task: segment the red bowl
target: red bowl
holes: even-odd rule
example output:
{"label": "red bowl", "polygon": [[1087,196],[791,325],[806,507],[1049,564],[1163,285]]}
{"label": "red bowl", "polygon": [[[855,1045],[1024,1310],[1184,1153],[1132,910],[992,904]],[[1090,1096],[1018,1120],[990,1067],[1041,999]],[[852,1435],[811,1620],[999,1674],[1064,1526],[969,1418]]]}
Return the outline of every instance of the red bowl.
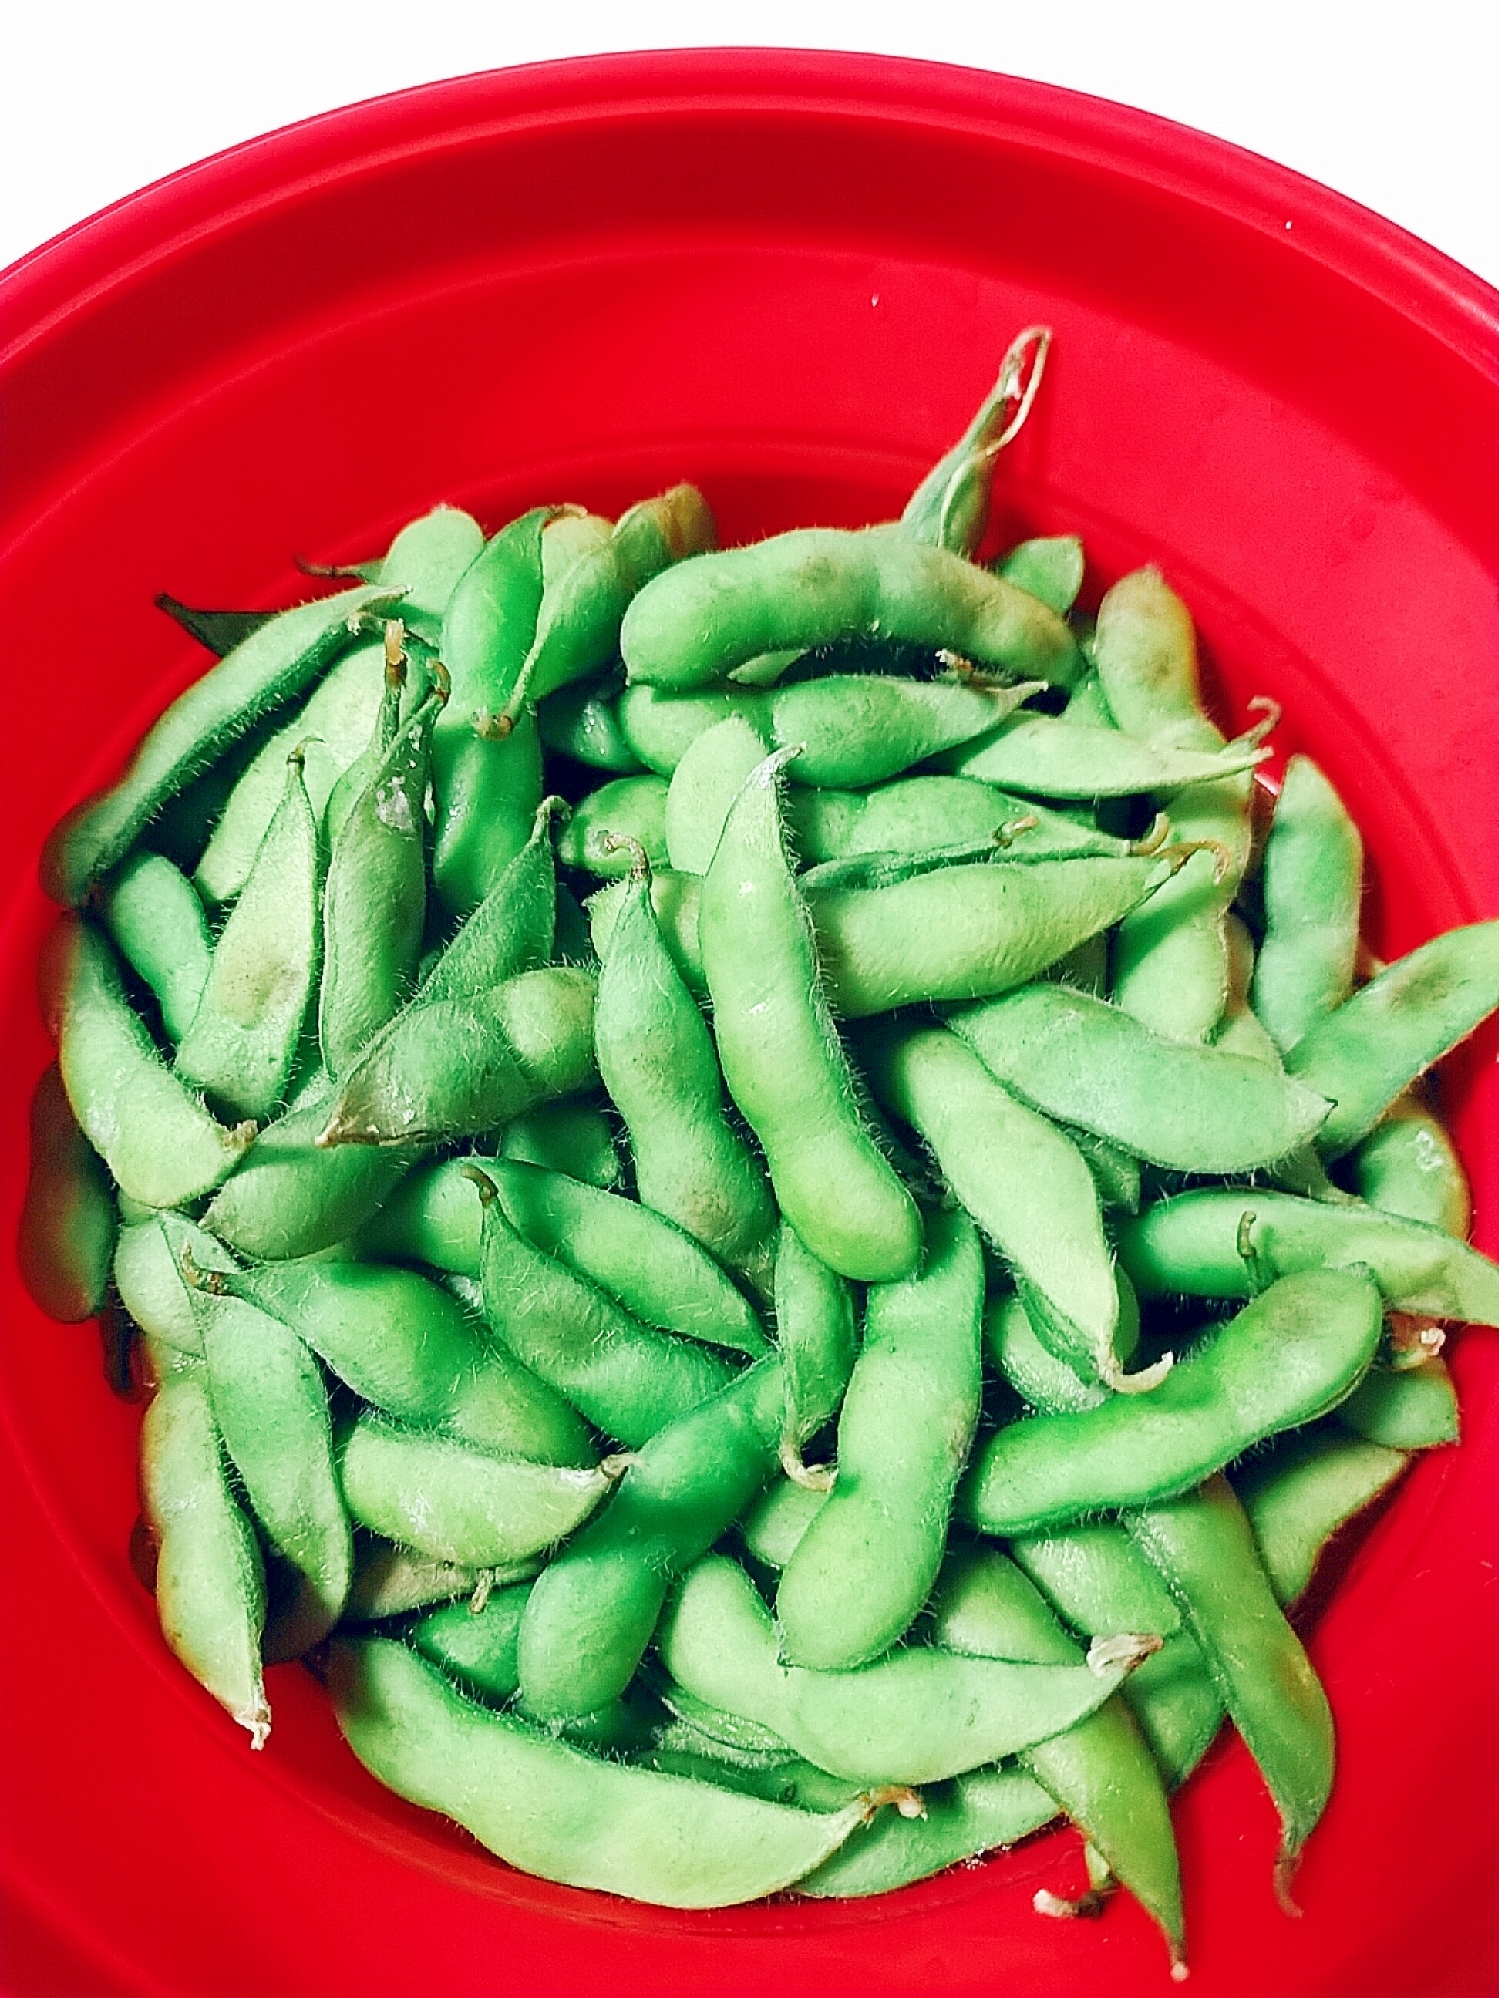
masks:
{"label": "red bowl", "polygon": [[[151,606],[162,587],[193,603],[271,606],[306,589],[289,558],[367,555],[408,515],[449,498],[493,525],[538,499],[579,499],[607,512],[683,476],[709,491],[727,536],[886,517],[975,406],[1016,328],[1045,319],[1058,336],[1042,401],[1002,468],[999,532],[1082,531],[1098,583],[1151,556],[1192,604],[1228,718],[1260,691],[1284,701],[1283,746],[1313,749],[1349,800],[1369,840],[1369,939],[1385,956],[1499,908],[1499,401],[1499,297],[1396,228],[1276,166],[1135,112],[1008,78],[870,58],[758,50],[607,58],[466,78],[326,116],[191,169],[72,230],[0,281],[6,456],[0,589],[9,654],[10,830],[3,844],[3,1226],[14,1241],[30,1088],[48,1056],[31,977],[50,913],[35,885],[39,840],[63,808],[104,780],[204,657]],[[326,1994],[760,1991],[1161,1993],[1165,1952],[1127,1901],[1093,1925],[1045,1923],[1029,1909],[1037,1884],[1077,1891],[1081,1860],[1070,1832],[876,1902],[673,1915],[524,1879],[377,1787],[344,1752],[318,1686],[296,1667],[272,1674],[276,1731],[262,1756],[168,1657],[128,1561],[139,1412],[104,1393],[93,1333],[41,1319],[7,1260],[0,1381],[4,1476],[6,1988],[18,1993]],[[1274,1812],[1240,1746],[1221,1744],[1178,1804],[1197,1994],[1485,1994],[1499,1986],[1495,1909],[1495,1337],[1469,1331],[1456,1347],[1467,1443],[1419,1464],[1358,1545],[1311,1640],[1340,1724],[1339,1785],[1299,1877],[1300,1923],[1273,1904]],[[1499,1085],[1490,1033],[1451,1065],[1446,1096],[1476,1186],[1479,1243],[1499,1248]]]}

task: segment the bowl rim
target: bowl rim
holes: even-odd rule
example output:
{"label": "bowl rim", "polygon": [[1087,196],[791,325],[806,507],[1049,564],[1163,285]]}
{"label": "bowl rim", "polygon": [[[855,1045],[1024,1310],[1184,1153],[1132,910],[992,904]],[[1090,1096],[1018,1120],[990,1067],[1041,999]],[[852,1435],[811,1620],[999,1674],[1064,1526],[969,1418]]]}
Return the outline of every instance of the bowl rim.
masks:
{"label": "bowl rim", "polygon": [[742,111],[822,108],[845,117],[969,127],[1039,142],[1053,155],[1126,169],[1142,183],[1282,240],[1298,221],[1319,263],[1379,299],[1499,385],[1499,288],[1376,211],[1256,152],[1165,117],[1084,92],[1004,73],[909,57],[778,46],[724,46],[612,52],[478,71],[364,99],[279,127],[184,166],[74,223],[0,272],[0,377],[64,315],[142,276],[154,263],[257,212],[296,201],[311,189],[394,163],[404,154],[472,143],[480,132],[571,122],[588,109],[615,119],[656,114],[668,105],[702,110],[717,99]]}

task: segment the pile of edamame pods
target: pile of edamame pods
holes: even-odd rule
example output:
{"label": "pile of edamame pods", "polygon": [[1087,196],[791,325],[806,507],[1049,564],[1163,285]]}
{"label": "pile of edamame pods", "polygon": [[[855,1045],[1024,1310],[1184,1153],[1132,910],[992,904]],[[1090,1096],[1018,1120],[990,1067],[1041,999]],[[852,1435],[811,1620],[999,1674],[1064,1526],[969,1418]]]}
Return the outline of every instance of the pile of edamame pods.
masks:
{"label": "pile of edamame pods", "polygon": [[38,1301],[64,1321],[113,1311],[153,1392],[142,1427],[143,1528],[165,1641],[261,1747],[271,1728],[263,1665],[305,1657],[325,1681],[352,1751],[399,1794],[456,1819],[506,1861],[555,1880],[676,1907],[885,1892],[1069,1818],[1085,1836],[1091,1894],[1042,1912],[1085,1912],[1121,1883],[1152,1915],[1180,1972],[1186,1943],[1169,1799],[1231,1719],[1280,1811],[1280,1891],[1333,1782],[1333,1717],[1288,1615],[1330,1536],[1459,1424],[1440,1349],[1450,1321],[1499,1325],[1499,1269],[1467,1245],[1467,1184],[1419,1078],[1499,1003],[1499,922],[1450,931],[1388,966],[1360,955],[1360,835],[1317,765],[1293,756],[1276,798],[1254,780],[1271,716],[1229,741],[1203,709],[1190,613],[1153,566],[1122,577],[1085,616],[1081,543],[1038,538],[980,563],[994,465],[1039,382],[1047,336],[1028,329],[973,423],[893,522],[857,531],[812,528],[717,552],[708,502],[683,485],[608,522],[572,505],[540,505],[490,536],[455,507],[424,514],[333,594],[273,615],[166,608],[221,659],[160,717],[119,783],[56,829],[43,868],[65,913],[46,950],[41,987],[59,1055],[37,1091],[22,1263]]}

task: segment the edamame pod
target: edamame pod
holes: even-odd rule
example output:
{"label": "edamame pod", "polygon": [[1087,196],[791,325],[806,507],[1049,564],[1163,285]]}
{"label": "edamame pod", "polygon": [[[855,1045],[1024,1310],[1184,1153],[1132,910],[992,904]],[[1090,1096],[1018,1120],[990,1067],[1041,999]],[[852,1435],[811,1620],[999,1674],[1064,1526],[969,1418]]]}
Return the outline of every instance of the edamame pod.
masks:
{"label": "edamame pod", "polygon": [[1062,616],[1071,611],[1083,581],[1086,566],[1083,545],[1077,536],[1064,535],[1029,539],[1015,545],[994,565],[997,573],[1018,587],[1024,589]]}
{"label": "edamame pod", "polygon": [[161,1060],[146,1028],[127,1002],[108,941],[91,925],[71,915],[64,917],[52,953],[59,976],[57,1015],[60,1074],[78,1124],[125,1194],[151,1207],[172,1208],[210,1192],[226,1178],[255,1135],[253,1124],[229,1129],[218,1123]]}
{"label": "edamame pod", "polygon": [[717,1355],[643,1325],[555,1258],[532,1246],[512,1226],[492,1183],[471,1167],[483,1203],[482,1274],[484,1309],[490,1326],[523,1363],[556,1389],[600,1429],[634,1448],[728,1384],[730,1369]]}
{"label": "edamame pod", "polygon": [[96,1316],[105,1306],[117,1230],[116,1208],[108,1178],[98,1156],[77,1123],[56,1064],[44,1070],[33,1095],[30,1113],[30,1164],[18,1235],[18,1258],[21,1277],[31,1297],[47,1315],[67,1324]]}
{"label": "edamame pod", "polygon": [[567,1537],[595,1508],[611,1483],[604,1469],[543,1464],[488,1452],[448,1437],[406,1428],[367,1410],[337,1440],[337,1460],[343,1496],[351,1518],[379,1534],[440,1560],[481,1568],[520,1560]]}
{"label": "edamame pod", "polygon": [[542,756],[536,717],[528,710],[521,715],[511,733],[498,740],[472,726],[435,731],[432,746],[433,786],[436,809],[432,848],[432,882],[435,899],[450,919],[461,920],[480,904],[525,844],[543,794]]}
{"label": "edamame pod", "polygon": [[754,1503],[739,1521],[740,1532],[749,1555],[764,1566],[782,1571],[812,1520],[827,1502],[828,1492],[807,1484],[799,1484],[788,1476],[775,1479],[761,1498]]}
{"label": "edamame pod", "polygon": [[355,1145],[322,1148],[316,1141],[327,1122],[334,1098],[325,1078],[318,1077],[281,1117],[262,1129],[203,1216],[204,1226],[246,1257],[271,1260],[309,1256],[334,1245],[359,1228],[376,1210],[415,1159],[417,1149]]}
{"label": "edamame pod", "polygon": [[[984,1314],[983,1342],[998,1372],[1031,1408],[1039,1413],[1074,1412],[1103,1405],[1110,1391],[1097,1381],[1084,1380],[1075,1368],[1051,1351],[1037,1334],[1018,1294],[1003,1291],[991,1299]],[[1121,1366],[1129,1361],[1138,1345],[1140,1312],[1132,1285],[1117,1264],[1114,1273],[1121,1308],[1113,1347]]]}
{"label": "edamame pod", "polygon": [[[1168,1803],[1157,1766],[1123,1696],[1113,1699],[1066,1732],[1022,1751],[1021,1761],[1061,1805],[1110,1870],[1136,1896],[1161,1929],[1172,1959],[1173,1976],[1185,1974],[1181,1880]],[[995,1549],[972,1549],[948,1562],[935,1603],[933,1633],[937,1644],[963,1653],[1048,1664],[1074,1664],[1082,1655],[1024,1572]]]}
{"label": "edamame pod", "polygon": [[1438,1119],[1409,1097],[1401,1098],[1356,1149],[1351,1160],[1355,1189],[1365,1202],[1378,1209],[1437,1228],[1459,1240],[1466,1239],[1472,1219],[1471,1195],[1464,1169],[1453,1144]]}
{"label": "edamame pod", "polygon": [[[625,1177],[614,1124],[604,1110],[591,1103],[568,1100],[540,1104],[514,1118],[505,1128],[500,1154],[507,1160],[537,1166],[604,1190],[619,1189]],[[570,961],[571,954],[563,951],[563,962]]]}
{"label": "edamame pod", "polygon": [[1284,1901],[1290,1869],[1324,1809],[1332,1783],[1334,1756],[1333,1723],[1325,1694],[1299,1640],[1286,1621],[1259,1559],[1249,1522],[1226,1480],[1216,1476],[1197,1494],[1127,1516],[1128,1531],[1168,1583],[1196,1637],[1215,1685],[1267,1782],[1283,1822],[1277,1886]]}
{"label": "edamame pod", "polygon": [[588,794],[573,813],[558,842],[559,856],[565,864],[584,869],[603,878],[620,877],[631,869],[630,841],[643,848],[652,866],[666,863],[665,813],[668,784],[659,774],[620,777]]}
{"label": "edamame pod", "polygon": [[761,732],[740,716],[730,716],[702,733],[690,746],[672,774],[665,801],[663,828],[666,856],[673,869],[702,876],[707,871],[733,801],[755,767],[765,758],[767,745]]}
{"label": "edamame pod", "polygon": [[[1116,1388],[1125,1381],[1114,1346],[1120,1306],[1092,1175],[1075,1146],[1047,1120],[1009,1095],[967,1046],[945,1028],[891,1027],[867,1035],[860,1047],[876,1097],[914,1128],[931,1149],[949,1186],[1020,1279],[1037,1328],[1076,1367]],[[1135,1388],[1151,1386],[1151,1377],[1140,1376]]]}
{"label": "edamame pod", "polygon": [[1251,1297],[1262,1282],[1297,1271],[1360,1265],[1371,1270],[1389,1308],[1489,1325],[1499,1324],[1499,1266],[1444,1232],[1352,1201],[1332,1203],[1259,1188],[1202,1188],[1153,1205],[1123,1230],[1119,1240],[1119,1257],[1144,1298],[1175,1291],[1201,1297]]}
{"label": "edamame pod", "polygon": [[832,1854],[866,1813],[862,1801],[833,1814],[802,1812],[677,1777],[599,1760],[461,1698],[436,1671],[401,1645],[383,1639],[334,1646],[329,1682],[341,1728],[359,1758],[396,1793],[455,1818],[500,1857],[534,1875],[670,1907],[719,1907],[757,1899],[789,1885]]}
{"label": "edamame pod", "polygon": [[145,1516],[158,1541],[155,1593],[163,1635],[176,1657],[250,1735],[252,1748],[261,1749],[270,1732],[271,1716],[264,1689],[259,1648],[265,1613],[265,1574],[253,1529],[229,1491],[205,1378],[199,1373],[184,1373],[162,1381],[146,1413],[141,1435],[141,1480]]}
{"label": "edamame pod", "polygon": [[730,1093],[761,1141],[781,1210],[810,1249],[839,1273],[859,1281],[894,1280],[910,1272],[920,1255],[921,1227],[915,1204],[863,1124],[850,1071],[820,986],[809,920],[786,859],[779,809],[781,751],[761,764],[735,800],[703,887],[700,929],[720,1060]]}
{"label": "edamame pod", "polygon": [[103,923],[120,954],[151,991],[157,1001],[165,1034],[173,1043],[180,1042],[194,1018],[209,971],[212,953],[203,907],[195,889],[178,868],[160,854],[138,851],[110,878],[99,899]]}
{"label": "edamame pod", "polygon": [[645,767],[619,728],[616,700],[620,682],[608,675],[602,685],[592,680],[569,686],[546,698],[538,706],[538,722],[543,749],[619,776],[637,774]]}
{"label": "edamame pod", "polygon": [[675,972],[652,911],[648,881],[643,875],[628,882],[605,950],[593,1031],[600,1072],[629,1132],[640,1200],[683,1228],[722,1262],[762,1280],[775,1224],[775,1210],[762,1168],[725,1114],[722,1076],[712,1036],[693,998]]}
{"label": "edamame pod", "polygon": [[431,774],[431,733],[447,697],[441,683],[403,724],[374,777],[352,807],[330,855],[322,906],[323,961],[318,1014],[318,1035],[324,1066],[335,1079],[345,1073],[374,1035],[401,1008],[415,985],[426,909],[426,792]]}
{"label": "edamame pod", "polygon": [[336,1475],[326,1387],[316,1362],[295,1332],[276,1318],[221,1288],[226,1278],[193,1264],[188,1250],[189,1291],[205,1358],[209,1399],[224,1446],[270,1544],[294,1569],[301,1583],[292,1611],[267,1632],[263,1650],[268,1660],[296,1657],[320,1643],[339,1618],[352,1581],[352,1534]]}
{"label": "edamame pod", "polygon": [[402,617],[422,636],[434,644],[439,641],[443,616],[456,586],[484,548],[484,536],[476,520],[461,509],[441,503],[401,528],[381,561],[377,580],[385,589],[400,588]]}
{"label": "edamame pod", "polygon": [[1007,1765],[975,1770],[922,1791],[923,1815],[909,1818],[896,1811],[883,1813],[868,1826],[857,1828],[836,1854],[796,1883],[796,1892],[815,1898],[860,1898],[886,1893],[988,1852],[1014,1845],[1057,1816],[1056,1800],[1023,1770]]}
{"label": "edamame pod", "polygon": [[399,1014],[346,1074],[315,1139],[319,1148],[430,1146],[458,1138],[491,1134],[509,1118],[548,1097],[581,1089],[594,1079],[593,1028],[595,981],[591,973],[571,967],[553,966],[523,973],[466,998],[415,1003]]}
{"label": "edamame pod", "polygon": [[920,775],[900,778],[862,790],[792,788],[786,798],[787,825],[804,864],[808,867],[865,854],[914,854],[967,842],[986,844],[999,855],[1020,860],[1092,853],[1127,854],[1128,842],[1110,839],[1057,813],[970,778]]}
{"label": "edamame pod", "polygon": [[284,795],[262,841],[244,888],[215,944],[200,1004],[177,1050],[176,1070],[185,1080],[238,1115],[263,1118],[285,1095],[318,974],[322,856],[317,826],[304,784],[301,752],[288,757]]}
{"label": "edamame pod", "polygon": [[1119,731],[1043,715],[1021,713],[1002,723],[996,731],[945,755],[940,762],[946,771],[1027,795],[1060,800],[1159,795],[1252,769],[1269,755],[1252,733],[1216,751],[1160,747],[1141,742]]}
{"label": "edamame pod", "polygon": [[672,696],[640,684],[627,687],[619,702],[620,726],[638,755],[653,769],[670,776],[697,737],[728,717],[743,719],[774,749],[799,747],[800,753],[790,780],[796,785],[861,786],[897,776],[913,766],[986,734],[1038,690],[1035,681],[1005,688],[973,683],[954,677],[924,682],[892,675],[835,674],[758,693],[714,691]]}
{"label": "edamame pod", "polygon": [[556,923],[557,893],[551,829],[555,819],[567,809],[560,798],[548,797],[538,807],[527,844],[503,870],[493,888],[452,939],[419,989],[418,1004],[471,999],[517,974],[546,965],[552,957]]}
{"label": "edamame pod", "polygon": [[1451,929],[1386,967],[1341,1006],[1308,1029],[1286,1056],[1287,1071],[1337,1105],[1317,1136],[1323,1157],[1336,1158],[1364,1136],[1409,1084],[1477,1027],[1499,1004],[1499,920]]}
{"label": "edamame pod", "polygon": [[1160,1035],[1119,1007],[1058,985],[1037,984],[951,1015],[949,1023],[996,1079],[1049,1116],[1094,1131],[1135,1156],[1183,1172],[1230,1174],[1247,1172],[1284,1156],[1312,1137],[1331,1107],[1323,1098],[1279,1074],[1265,1063]]}
{"label": "edamame pod", "polygon": [[1041,383],[1052,330],[1038,326],[1024,329],[1005,352],[997,380],[958,441],[922,480],[901,514],[899,530],[925,543],[971,559],[983,537],[989,510],[990,490],[999,454],[1023,426]]}
{"label": "edamame pod", "polygon": [[386,649],[381,637],[363,638],[332,666],[296,713],[261,746],[236,781],[202,851],[193,877],[196,890],[210,904],[226,904],[239,894],[285,790],[286,759],[299,747],[306,749],[305,779],[312,810],[332,838],[334,797],[346,788],[347,774],[358,764],[370,738],[371,719],[380,706],[386,673]]}
{"label": "edamame pod", "polygon": [[1352,992],[1358,942],[1363,853],[1361,837],[1329,781],[1309,757],[1294,754],[1287,762],[1262,860],[1264,931],[1253,982],[1254,1009],[1283,1053],[1295,1045],[1313,1025],[1343,1004]]}
{"label": "edamame pod", "polygon": [[898,1284],[870,1286],[863,1338],[839,1413],[836,1484],[782,1572],[775,1605],[786,1661],[819,1669],[847,1669],[880,1655],[905,1634],[933,1587],[945,1548],[952,1497],[977,1424],[980,1389],[980,1327],[984,1290],[984,1260],[977,1232],[964,1213],[936,1213],[926,1218],[927,1250],[922,1272]]}
{"label": "edamame pod", "polygon": [[777,1240],[774,1278],[777,1342],[785,1389],[786,1421],[780,1454],[787,1473],[802,1480],[801,1446],[835,1414],[845,1392],[858,1350],[858,1331],[850,1285],[809,1249],[789,1222],[782,1223]]}
{"label": "edamame pod", "polygon": [[109,791],[71,811],[52,832],[42,855],[42,886],[55,901],[78,906],[95,880],[121,859],[153,814],[257,719],[304,689],[361,628],[361,618],[394,602],[394,595],[377,587],[363,587],[282,613],[254,632],[167,708],[143,739],[123,779]]}
{"label": "edamame pod", "polygon": [[1374,1367],[1357,1390],[1338,1410],[1337,1420],[1357,1437],[1402,1451],[1423,1450],[1459,1441],[1460,1420],[1456,1394],[1448,1369],[1440,1357],[1432,1355],[1413,1368]]}
{"label": "edamame pod", "polygon": [[657,1639],[666,1669],[690,1692],[770,1727],[803,1757],[832,1774],[860,1782],[920,1785],[991,1763],[1075,1724],[1117,1689],[1137,1657],[1100,1666],[1039,1666],[968,1657],[929,1646],[910,1646],[854,1671],[813,1672],[779,1664],[771,1620],[745,1573],[723,1557],[709,1556],[684,1578]]}
{"label": "edamame pod", "polygon": [[1210,1332],[1145,1398],[1111,1401],[1079,1414],[1031,1416],[999,1430],[979,1457],[960,1497],[960,1512],[983,1532],[1011,1535],[1078,1518],[1099,1508],[1143,1506],[1191,1488],[1262,1439],[1316,1418],[1350,1394],[1369,1369],[1383,1322],[1377,1286],[1360,1270],[1318,1270],[1281,1278],[1227,1324]]}
{"label": "edamame pod", "polygon": [[469,1697],[503,1705],[519,1691],[518,1640],[521,1621],[532,1587],[527,1583],[492,1591],[477,1610],[472,1602],[451,1602],[424,1616],[410,1631],[410,1641],[419,1655],[440,1668]]}
{"label": "edamame pod", "polygon": [[978,665],[1068,685],[1080,669],[1075,643],[1064,622],[1028,594],[958,558],[889,529],[854,530],[806,529],[783,534],[749,547],[696,557],[654,579],[631,604],[620,630],[620,645],[631,680],[685,688],[711,681],[760,654],[793,646],[808,649],[851,637],[868,637],[954,651]]}
{"label": "edamame pod", "polygon": [[1321,1552],[1333,1534],[1398,1479],[1409,1460],[1400,1452],[1330,1428],[1285,1439],[1272,1455],[1252,1460],[1234,1474],[1234,1486],[1251,1524],[1262,1561],[1280,1604],[1293,1605],[1308,1588]]}
{"label": "edamame pod", "polygon": [[463,1597],[463,1612],[468,1615],[470,1602],[482,1599],[482,1592],[507,1589],[532,1579],[541,1565],[538,1557],[496,1568],[477,1568],[436,1560],[361,1531],[355,1535],[356,1561],[353,1582],[343,1618],[345,1625],[378,1622],[437,1604],[450,1604]]}
{"label": "edamame pod", "polygon": [[670,1584],[717,1540],[773,1473],[785,1411],[785,1393],[779,1362],[773,1355],[757,1364],[713,1398],[652,1436],[629,1463],[609,1504],[545,1570],[533,1588],[519,1635],[520,1688],[528,1709],[542,1719],[587,1712],[617,1698],[630,1683],[655,1630]]}

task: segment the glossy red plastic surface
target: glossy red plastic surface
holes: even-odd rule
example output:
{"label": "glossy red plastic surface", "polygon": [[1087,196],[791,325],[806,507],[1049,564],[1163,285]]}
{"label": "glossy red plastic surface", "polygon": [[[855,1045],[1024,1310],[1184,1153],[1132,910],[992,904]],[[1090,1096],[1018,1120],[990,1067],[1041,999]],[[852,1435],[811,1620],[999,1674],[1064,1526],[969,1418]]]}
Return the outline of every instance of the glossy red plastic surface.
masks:
{"label": "glossy red plastic surface", "polygon": [[[139,1412],[104,1393],[93,1331],[45,1322],[20,1291],[10,1250],[24,1177],[26,1099],[47,1054],[31,973],[50,914],[34,884],[40,837],[62,808],[103,780],[204,658],[150,604],[159,588],[200,604],[275,605],[305,590],[290,557],[357,558],[435,500],[461,501],[490,525],[542,498],[612,509],[682,476],[707,488],[728,535],[884,517],[969,415],[1014,330],[1044,318],[1058,334],[1042,401],[1003,469],[997,533],[1081,530],[1097,585],[1153,556],[1196,611],[1226,717],[1263,691],[1286,705],[1280,746],[1312,748],[1345,793],[1369,838],[1371,941],[1388,956],[1453,923],[1499,913],[1499,300],[1479,282],[1375,217],[1263,161],[1118,107],[988,75],[873,59],[761,51],[611,58],[470,78],[338,113],[237,150],[121,204],[28,259],[0,284],[6,476],[0,502],[0,627],[7,639],[0,1220],[7,1246],[0,1373],[5,1983],[10,1994],[443,1994],[912,1993],[1164,1993],[1165,1955],[1138,1910],[1121,1899],[1098,1924],[1049,1924],[1029,1909],[1036,1885],[1076,1892],[1083,1874],[1071,1832],[877,1902],[670,1915],[523,1879],[376,1787],[344,1752],[317,1685],[296,1667],[271,1673],[276,1729],[262,1756],[168,1658],[127,1560]],[[1355,1549],[1311,1640],[1340,1724],[1341,1776],[1298,1880],[1299,1923],[1272,1901],[1273,1812],[1241,1747],[1221,1744],[1178,1803],[1196,1998],[1475,1998],[1496,1988],[1496,1336],[1473,1330],[1456,1348],[1468,1445],[1420,1464]],[[1478,1241],[1499,1249],[1499,1081],[1491,1032],[1454,1062],[1445,1087],[1477,1189]]]}

